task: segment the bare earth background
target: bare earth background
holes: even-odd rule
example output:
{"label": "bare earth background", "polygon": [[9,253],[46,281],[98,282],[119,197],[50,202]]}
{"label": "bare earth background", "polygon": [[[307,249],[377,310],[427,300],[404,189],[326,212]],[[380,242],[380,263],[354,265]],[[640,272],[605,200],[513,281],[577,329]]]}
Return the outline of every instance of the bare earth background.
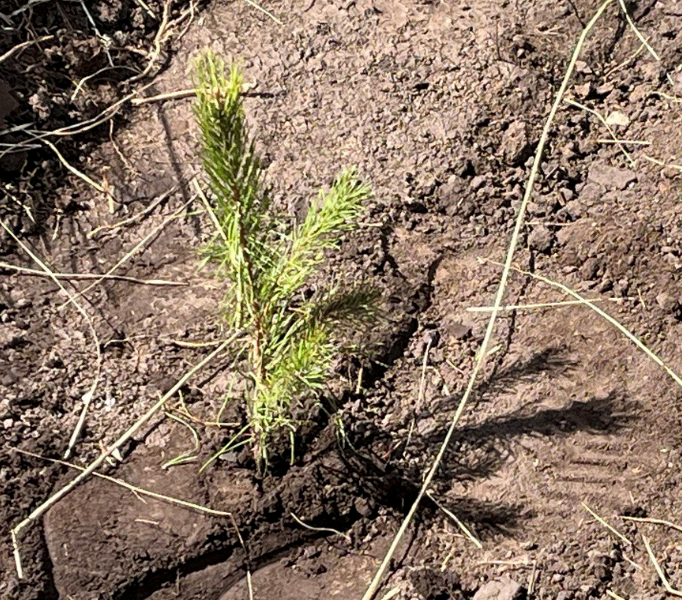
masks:
{"label": "bare earth background", "polygon": [[[578,36],[598,6],[593,0],[412,2],[392,0],[269,0],[267,6],[281,25],[242,0],[166,4],[170,35],[157,36],[165,5],[130,1],[86,3],[101,36],[110,37],[109,57],[80,4],[50,0],[30,7],[4,0],[0,55],[30,38],[53,35],[0,62],[0,115],[6,122],[2,143],[32,142],[25,128],[47,132],[85,122],[145,83],[139,98],[191,88],[192,61],[204,46],[241,61],[247,80],[246,108],[278,204],[296,216],[342,166],[355,165],[376,192],[362,229],[330,267],[370,276],[385,292],[386,322],[374,333],[375,361],[364,365],[364,390],[354,392],[358,364],[340,364],[333,386],[348,436],[344,447],[323,417],[305,433],[296,463],[259,480],[242,453],[198,474],[198,465],[229,439],[228,431],[200,426],[200,462],[162,470],[163,463],[194,446],[188,428],[162,414],[124,449],[125,462],[109,472],[129,483],[234,514],[244,547],[230,522],[146,498],[96,478],[79,487],[20,537],[27,580],[16,580],[9,529],[73,476],[72,470],[14,452],[15,447],[58,459],[63,454],[97,370],[94,343],[87,323],[49,279],[15,271],[10,265],[38,268],[7,234],[0,236],[0,596],[9,599],[235,599],[248,597],[245,571],[253,573],[254,599],[361,598],[443,437],[467,381],[489,314],[466,309],[491,305],[500,270],[478,258],[503,259],[539,133]],[[660,369],[603,320],[583,306],[503,312],[484,375],[433,486],[433,499],[458,517],[483,544],[479,550],[431,499],[425,502],[383,589],[400,599],[495,598],[485,582],[506,580],[500,599],[512,600],[516,581],[532,599],[605,598],[608,590],[628,599],[665,597],[641,539],[646,535],[673,584],[682,585],[682,537],[669,527],[622,520],[622,515],[677,520],[681,507],[682,394]],[[190,180],[200,172],[190,98],[123,105],[97,128],[51,138],[67,161],[109,190],[104,194],[75,177],[44,144],[0,155],[3,193],[0,216],[56,273],[105,273],[146,237],[146,243],[117,269],[117,275],[185,283],[166,287],[107,279],[79,298],[97,329],[103,357],[101,378],[73,461],[86,465],[210,350],[183,344],[221,339],[219,307],[223,284],[198,269],[198,249],[212,234],[206,215],[180,212],[202,210]],[[595,298],[680,373],[682,366],[682,216],[680,212],[682,137],[682,1],[646,0],[631,6],[633,17],[662,60],[651,58],[613,4],[590,37],[568,94],[611,120],[618,138],[648,143],[628,145],[629,161],[596,116],[565,103],[557,118],[515,262]],[[217,360],[184,387],[183,398],[192,413],[210,419],[216,414],[227,386],[227,361]],[[545,285],[514,275],[506,302],[524,304],[565,299]],[[617,537],[589,515],[583,502],[610,522],[629,542]],[[293,516],[314,527],[334,528],[345,535],[303,528]],[[93,282],[64,280],[73,292]]]}

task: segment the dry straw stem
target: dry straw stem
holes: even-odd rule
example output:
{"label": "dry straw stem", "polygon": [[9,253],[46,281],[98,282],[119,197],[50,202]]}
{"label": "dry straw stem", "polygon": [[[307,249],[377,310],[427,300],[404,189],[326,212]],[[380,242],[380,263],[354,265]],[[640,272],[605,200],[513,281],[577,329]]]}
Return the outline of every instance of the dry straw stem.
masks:
{"label": "dry straw stem", "polygon": [[95,328],[94,322],[91,317],[77,301],[75,296],[63,286],[58,277],[9,227],[4,221],[0,221],[0,225],[6,232],[42,270],[66,295],[86,321],[91,332],[95,349],[96,361],[96,372],[91,386],[87,392],[83,395],[83,407],[76,426],[69,441],[64,457],[67,459],[79,436],[91,401],[99,384],[101,373],[102,363],[101,344]]}
{"label": "dry straw stem", "polygon": [[54,136],[58,137],[71,136],[90,130],[111,119],[122,106],[136,96],[142,93],[152,86],[154,82],[151,82],[134,91],[115,102],[106,108],[96,116],[83,122],[77,123],[50,131],[30,130],[25,131],[32,136],[31,142],[23,142],[9,145],[6,150],[0,153],[0,158],[9,153],[28,146],[33,146],[32,142],[42,140],[48,137]]}
{"label": "dry straw stem", "polygon": [[583,501],[582,505],[584,509],[602,525],[614,535],[622,541],[627,545],[632,545],[632,543],[621,533],[617,530],[604,519],[600,516],[591,508]]}
{"label": "dry straw stem", "polygon": [[107,230],[114,230],[131,224],[139,220],[155,210],[158,206],[170,197],[174,193],[177,191],[179,186],[175,185],[167,191],[160,195],[145,208],[141,211],[123,220],[113,224],[107,225],[107,224],[99,226],[94,229],[87,234],[87,239],[91,239],[96,236],[99,232]]}
{"label": "dry straw stem", "polygon": [[0,65],[6,60],[10,58],[17,52],[34,44],[50,40],[54,38],[54,35],[47,35],[36,39],[23,42],[16,45],[6,52],[0,56]]}
{"label": "dry straw stem", "polygon": [[651,146],[651,141],[632,139],[617,139],[599,139],[595,140],[599,143],[608,144],[617,144],[621,145],[623,144],[630,145]]}
{"label": "dry straw stem", "polygon": [[11,531],[16,569],[19,578],[23,580],[24,576],[18,542],[18,536],[24,528],[39,518],[50,508],[96,471],[106,460],[110,456],[127,442],[156,412],[160,410],[169,399],[197,372],[227,348],[242,332],[237,332],[181,377],[175,385],[164,395],[121,436],[96,459],[68,484],[52,495],[35,509]]}
{"label": "dry straw stem", "polygon": [[642,518],[625,516],[621,516],[621,519],[628,521],[653,524],[666,526],[676,530],[682,532],[682,526],[673,523],[669,521],[660,519],[652,518]]}
{"label": "dry straw stem", "polygon": [[436,499],[431,492],[427,491],[426,494],[431,500],[447,517],[451,519],[468,539],[479,549],[483,549],[482,544],[455,514],[440,503]]}
{"label": "dry straw stem", "polygon": [[496,319],[503,301],[507,283],[511,272],[513,259],[525,218],[526,210],[530,200],[552,124],[568,86],[582,48],[589,33],[603,13],[614,0],[605,0],[586,26],[579,37],[560,87],[545,123],[538,145],[507,253],[505,264],[484,338],[477,354],[477,358],[466,388],[446,435],[419,491],[418,495],[401,525],[390,547],[362,599],[371,600],[376,594],[396,550],[415,514],[438,469],[472,392],[479,373],[487,357]]}
{"label": "dry straw stem", "polygon": [[655,158],[648,155],[642,155],[642,158],[652,163],[665,168],[671,168],[682,172],[682,165],[671,163],[666,163],[660,160]]}
{"label": "dry straw stem", "polygon": [[252,0],[244,0],[249,4],[267,16],[280,26],[283,25],[282,21],[280,20],[267,10]]}
{"label": "dry straw stem", "polygon": [[290,515],[298,524],[306,529],[317,532],[321,532],[332,533],[339,536],[345,538],[350,544],[351,540],[350,536],[332,528],[316,527],[309,525],[304,522],[293,513],[290,513]]}
{"label": "dry straw stem", "polygon": [[[189,509],[198,511],[209,515],[223,517],[232,517],[232,513],[213,509],[200,505],[135,486],[121,479],[113,477],[94,471],[91,474],[95,477],[105,480],[127,489],[137,494],[166,502]],[[83,472],[85,468],[70,462],[47,457],[14,447],[13,451],[32,457],[53,463],[58,464]]]}
{"label": "dry straw stem", "polygon": [[170,22],[170,16],[171,0],[166,0],[163,9],[161,21],[153,42],[154,47],[148,58],[149,59],[145,68],[142,72],[130,79],[129,82],[132,83],[143,79],[150,73],[160,54],[162,49],[162,44],[166,41],[168,30],[175,24],[179,24],[184,18],[186,14],[181,15],[176,21]]}
{"label": "dry straw stem", "polygon": [[[152,239],[156,236],[170,223],[174,220],[182,216],[187,207],[195,200],[194,196],[168,217],[141,240],[113,266],[102,276],[91,284],[78,292],[75,297],[77,298],[82,296],[101,283],[105,278],[110,276],[122,265],[138,252]],[[69,302],[73,301],[73,297],[59,307],[60,310],[68,306]]]}
{"label": "dry straw stem", "polygon": [[[538,274],[523,270],[517,267],[511,267],[516,272],[529,276],[555,288],[559,289],[579,300],[611,324],[631,341],[670,376],[676,384],[682,388],[682,379],[657,355],[616,319],[597,306],[591,301],[585,298],[575,291],[565,285]],[[500,266],[502,265],[494,261],[485,260],[481,262],[486,262]]]}
{"label": "dry straw stem", "polygon": [[[629,25],[642,44],[656,61],[660,63],[661,62],[661,58],[635,24],[629,13],[625,0],[618,0],[619,5]],[[667,71],[665,74],[668,82],[671,86],[676,85],[669,73]]]}
{"label": "dry straw stem", "polygon": [[615,600],[624,600],[626,599],[611,590],[607,589],[606,591],[607,595],[608,595]]}
{"label": "dry straw stem", "polygon": [[129,276],[115,275],[104,275],[96,273],[49,273],[0,261],[0,269],[14,270],[18,273],[30,276],[44,277],[68,280],[99,280],[104,279],[121,281],[143,285],[164,286],[188,286],[188,282],[179,282],[166,280],[146,279],[141,279]]}
{"label": "dry straw stem", "polygon": [[130,101],[133,106],[137,106],[158,101],[175,100],[191,98],[196,96],[196,89],[186,89],[163,93],[157,95],[140,98],[135,98]]}
{"label": "dry straw stem", "polygon": [[645,536],[641,536],[645,545],[647,552],[656,572],[661,580],[667,592],[672,595],[679,597],[682,597],[682,592],[672,587],[667,578],[662,568],[658,562],[652,550],[648,540]]}
{"label": "dry straw stem", "polygon": [[612,138],[613,142],[617,144],[633,168],[637,165],[621,141],[617,137],[615,133],[604,117],[597,111],[585,105],[571,99],[566,99],[565,102],[570,105],[585,111],[596,116],[605,127]]}
{"label": "dry straw stem", "polygon": [[[507,305],[499,307],[500,311],[532,310],[549,308],[586,305],[585,300],[567,300],[563,301],[540,303],[535,303],[515,305]],[[491,312],[494,307],[489,307],[469,307],[465,310],[469,312]],[[596,299],[592,299],[591,302],[603,302],[607,301],[619,303],[624,299],[622,298],[600,298]]]}

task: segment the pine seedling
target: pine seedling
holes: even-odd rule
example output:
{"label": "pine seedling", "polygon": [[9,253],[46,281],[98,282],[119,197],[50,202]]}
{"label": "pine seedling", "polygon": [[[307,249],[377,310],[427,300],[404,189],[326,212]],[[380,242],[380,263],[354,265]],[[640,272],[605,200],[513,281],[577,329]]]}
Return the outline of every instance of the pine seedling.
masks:
{"label": "pine seedling", "polygon": [[327,192],[322,190],[300,224],[274,211],[264,179],[262,165],[246,125],[241,91],[243,80],[239,69],[234,64],[227,70],[221,59],[208,51],[197,62],[195,113],[200,132],[203,164],[211,194],[208,207],[217,230],[216,238],[205,250],[206,258],[229,283],[223,309],[229,328],[243,332],[242,347],[248,368],[245,404],[250,436],[258,462],[267,462],[269,448],[287,438],[292,445],[297,426],[314,405],[328,380],[332,363],[344,347],[344,338],[350,330],[367,325],[378,316],[378,290],[364,284],[345,285],[337,280],[327,287],[313,285],[330,251],[337,250],[345,234],[356,227],[371,189],[359,180],[353,170],[343,170]]}

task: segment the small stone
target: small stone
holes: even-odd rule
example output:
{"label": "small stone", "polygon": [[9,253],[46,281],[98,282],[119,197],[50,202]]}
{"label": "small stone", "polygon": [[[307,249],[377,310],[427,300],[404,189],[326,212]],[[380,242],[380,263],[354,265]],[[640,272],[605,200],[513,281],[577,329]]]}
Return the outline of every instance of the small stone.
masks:
{"label": "small stone", "polygon": [[417,429],[418,433],[422,436],[428,435],[436,430],[437,424],[433,417],[427,417],[419,421],[417,425]]}
{"label": "small stone", "polygon": [[666,292],[660,292],[656,297],[656,301],[660,308],[664,310],[667,313],[672,313],[676,311],[679,307],[679,303],[673,296]]}
{"label": "small stone", "polygon": [[598,86],[595,90],[597,95],[603,96],[607,95],[615,89],[615,85],[611,82],[607,82],[603,84]]}
{"label": "small stone", "polygon": [[599,269],[601,265],[601,259],[594,257],[592,258],[588,258],[579,269],[579,272],[582,279],[587,281],[592,280],[597,276]]}
{"label": "small stone", "polygon": [[637,179],[635,172],[628,169],[622,169],[601,163],[595,163],[590,169],[588,175],[589,180],[602,186],[609,189],[613,189],[622,190],[626,189],[629,184],[635,182]]}
{"label": "small stone", "polygon": [[462,341],[467,339],[471,337],[472,331],[471,327],[462,323],[458,321],[455,321],[447,325],[446,330],[447,334],[453,339]]}
{"label": "small stone", "polygon": [[584,99],[588,98],[592,91],[592,83],[588,81],[588,83],[577,85],[574,88],[576,95],[581,98]]}
{"label": "small stone", "polygon": [[551,248],[554,238],[553,233],[546,227],[541,225],[534,228],[528,238],[528,244],[531,249],[544,253],[548,252]]}
{"label": "small stone", "polygon": [[492,581],[485,584],[475,593],[473,600],[519,600],[525,596],[525,591],[523,586],[506,576],[498,580]]}
{"label": "small stone", "polygon": [[610,278],[606,278],[602,280],[597,289],[599,293],[605,293],[611,291],[613,288],[613,283]]}
{"label": "small stone", "polygon": [[554,583],[559,583],[563,581],[565,576],[559,573],[554,573],[551,578],[551,582]]}
{"label": "small stone", "polygon": [[309,546],[304,549],[303,554],[303,558],[306,559],[312,559],[318,557],[320,554],[320,550],[314,546]]}
{"label": "small stone", "polygon": [[626,126],[630,124],[630,120],[628,116],[622,112],[617,110],[611,112],[606,118],[606,123],[611,126]]}
{"label": "small stone", "polygon": [[478,176],[473,177],[470,183],[470,188],[474,191],[476,191],[480,189],[484,186],[486,182],[486,178],[482,175],[478,175]]}
{"label": "small stone", "polygon": [[3,420],[3,425],[4,429],[10,429],[13,427],[14,423],[13,419],[11,418],[7,418]]}
{"label": "small stone", "polygon": [[362,517],[369,518],[372,514],[372,507],[369,502],[366,498],[359,497],[355,499],[354,504],[355,509]]}
{"label": "small stone", "polygon": [[582,203],[576,200],[572,200],[567,203],[563,210],[565,214],[569,215],[571,218],[575,219],[579,218],[584,215],[585,209]]}
{"label": "small stone", "polygon": [[20,310],[31,307],[32,303],[29,299],[25,298],[21,298],[17,300],[16,300],[14,304],[14,307],[19,310]]}
{"label": "small stone", "polygon": [[592,74],[593,72],[592,68],[590,66],[587,62],[581,60],[577,60],[575,64],[575,68],[578,73],[587,74]]}
{"label": "small stone", "polygon": [[522,121],[518,120],[511,123],[503,135],[501,145],[502,151],[507,163],[513,166],[518,166],[522,164],[528,156],[530,149],[527,133],[526,124]]}
{"label": "small stone", "polygon": [[598,202],[601,198],[603,194],[600,186],[595,183],[587,183],[581,190],[579,196],[580,203],[588,207],[592,206]]}
{"label": "small stone", "polygon": [[572,600],[574,596],[574,595],[572,591],[563,590],[557,594],[556,599],[557,600]]}
{"label": "small stone", "polygon": [[641,84],[634,87],[631,93],[629,98],[631,103],[635,103],[640,101],[644,99],[649,93],[650,90],[648,85]]}
{"label": "small stone", "polygon": [[565,202],[570,202],[574,197],[574,193],[571,189],[567,188],[561,188],[559,191],[562,197]]}

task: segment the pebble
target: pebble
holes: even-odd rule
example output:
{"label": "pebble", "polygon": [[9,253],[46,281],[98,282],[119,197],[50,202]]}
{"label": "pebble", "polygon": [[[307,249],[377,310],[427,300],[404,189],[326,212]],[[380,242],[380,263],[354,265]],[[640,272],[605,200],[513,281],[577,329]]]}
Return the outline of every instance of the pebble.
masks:
{"label": "pebble", "polygon": [[638,180],[635,172],[628,169],[622,169],[601,163],[594,163],[590,169],[588,175],[589,180],[606,188],[613,189],[622,190],[626,189],[628,185]]}
{"label": "pebble", "polygon": [[656,297],[656,301],[661,309],[668,313],[672,313],[678,308],[679,304],[677,300],[670,294],[666,292],[660,292]]}
{"label": "pebble", "polygon": [[484,186],[486,182],[486,178],[482,175],[478,175],[478,176],[473,177],[470,183],[470,188],[474,191],[476,191],[480,189]]}
{"label": "pebble", "polygon": [[520,600],[524,595],[524,590],[521,585],[508,577],[502,577],[501,579],[489,582],[483,585],[474,595],[473,600]]}
{"label": "pebble", "polygon": [[528,244],[531,249],[544,253],[549,252],[554,241],[554,237],[547,227],[542,225],[535,227],[528,237]]}
{"label": "pebble", "polygon": [[11,418],[7,418],[3,420],[3,425],[4,429],[10,429],[13,427],[14,423],[13,419]]}

